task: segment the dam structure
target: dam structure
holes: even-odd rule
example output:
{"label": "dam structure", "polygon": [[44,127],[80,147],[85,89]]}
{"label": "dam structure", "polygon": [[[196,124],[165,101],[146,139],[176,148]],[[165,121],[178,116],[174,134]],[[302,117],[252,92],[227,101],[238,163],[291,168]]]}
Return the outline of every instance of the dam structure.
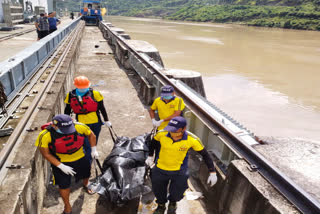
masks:
{"label": "dam structure", "polygon": [[[63,211],[63,203],[59,195],[57,187],[52,184],[50,166],[34,145],[42,125],[50,121],[54,115],[63,113],[65,105],[64,100],[67,93],[72,90],[74,76],[85,75],[90,79],[92,88],[101,92],[109,117],[114,129],[119,136],[135,137],[152,131],[152,124],[148,111],[154,99],[159,96],[161,87],[165,85],[172,85],[177,95],[183,99],[186,105],[184,116],[188,122],[187,130],[199,136],[214,161],[218,176],[218,183],[214,187],[207,186],[208,169],[203,161],[196,152],[190,151],[189,168],[190,172],[189,185],[185,198],[178,203],[177,213],[220,213],[249,214],[274,213],[320,213],[320,204],[317,195],[319,187],[305,190],[269,160],[269,156],[259,148],[268,146],[243,125],[239,123],[225,112],[207,100],[200,73],[192,71],[173,69],[166,69],[159,52],[153,45],[145,41],[134,40],[124,29],[119,28],[108,22],[102,21],[96,26],[86,26],[80,16],[43,39],[33,44],[0,64],[0,79],[7,97],[0,119],[1,128],[0,165],[0,213],[59,213]],[[146,204],[142,196],[121,207],[114,206],[99,194],[89,195],[81,190],[81,184],[73,183],[70,197],[73,213],[153,213],[157,204],[153,201]],[[102,127],[98,147],[101,162],[107,157],[113,147],[113,141],[106,127]],[[202,196],[191,200],[186,196],[195,195],[200,192]],[[91,180],[95,174],[93,168]],[[304,175],[307,181],[309,175]]]}

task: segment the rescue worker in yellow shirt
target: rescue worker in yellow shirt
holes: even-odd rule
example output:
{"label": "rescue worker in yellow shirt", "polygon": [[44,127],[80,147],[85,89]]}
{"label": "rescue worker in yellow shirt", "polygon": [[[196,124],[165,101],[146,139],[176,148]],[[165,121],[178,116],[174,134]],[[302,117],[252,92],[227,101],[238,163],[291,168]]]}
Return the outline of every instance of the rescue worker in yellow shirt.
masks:
{"label": "rescue worker in yellow shirt", "polygon": [[[171,85],[166,85],[161,88],[161,92],[160,97],[156,98],[150,108],[149,113],[154,127],[157,127],[157,130],[161,130],[166,127],[170,120],[175,117],[178,116],[182,116],[182,111],[184,110],[185,106],[185,105],[182,98],[175,96],[174,89]],[[159,116],[159,120],[158,122],[155,118],[155,111],[157,111]]]}
{"label": "rescue worker in yellow shirt", "polygon": [[40,133],[36,141],[35,145],[38,146],[43,157],[51,163],[53,173],[55,182],[59,187],[59,191],[64,203],[64,209],[63,213],[67,214],[71,212],[71,207],[69,199],[71,180],[71,176],[75,176],[77,182],[83,178],[83,187],[88,191],[89,195],[93,193],[87,188],[91,166],[89,160],[85,156],[83,146],[85,137],[88,137],[92,150],[93,159],[97,157],[98,153],[96,149],[96,138],[88,126],[80,123],[74,123],[71,117],[67,115],[61,114],[53,117],[51,126],[50,125]]}
{"label": "rescue worker in yellow shirt", "polygon": [[[145,163],[151,167],[155,162],[155,165],[152,169],[151,178],[152,184],[152,188],[157,200],[158,206],[154,214],[164,214],[166,209],[165,203],[169,200],[169,204],[167,213],[175,213],[177,207],[176,203],[182,199],[185,191],[188,187],[187,180],[189,176],[188,167],[188,151],[191,147],[195,151],[201,154],[210,172],[207,183],[212,186],[217,182],[217,178],[213,162],[209,154],[202,144],[200,139],[192,133],[186,131],[187,122],[184,117],[179,116],[173,118],[165,128],[157,133],[151,143],[149,155]],[[167,192],[169,188],[169,197]],[[153,157],[155,151],[155,159]]]}
{"label": "rescue worker in yellow shirt", "polygon": [[[103,101],[103,97],[100,92],[97,91],[90,88],[91,83],[87,77],[83,76],[79,76],[75,78],[73,83],[76,88],[68,93],[64,101],[66,105],[64,112],[65,114],[70,115],[72,110],[76,115],[76,119],[77,121],[87,125],[94,133],[98,142],[99,135],[101,130],[101,126],[104,124],[101,119],[100,114],[101,113],[107,126],[111,128],[111,121],[110,123],[108,117]],[[87,139],[86,139],[84,147],[86,153],[86,157],[92,162],[91,155],[91,148]]]}

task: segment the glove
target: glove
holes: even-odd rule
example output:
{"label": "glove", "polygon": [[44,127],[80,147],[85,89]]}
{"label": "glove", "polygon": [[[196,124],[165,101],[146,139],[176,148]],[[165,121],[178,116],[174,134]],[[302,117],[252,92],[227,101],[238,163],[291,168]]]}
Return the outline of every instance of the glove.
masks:
{"label": "glove", "polygon": [[69,175],[74,176],[76,173],[73,169],[72,167],[65,165],[62,163],[60,163],[57,167],[66,174]]}
{"label": "glove", "polygon": [[110,121],[107,121],[105,122],[106,126],[110,128],[112,125]]}
{"label": "glove", "polygon": [[154,163],[153,156],[148,156],[148,157],[145,162],[150,168]]}
{"label": "glove", "polygon": [[157,122],[153,117],[152,122],[153,126],[156,127],[157,127]]}
{"label": "glove", "polygon": [[217,176],[216,173],[210,173],[209,178],[208,176],[207,184],[211,185],[209,186],[211,187],[216,184],[217,180]]}
{"label": "glove", "polygon": [[98,152],[97,151],[97,147],[95,146],[93,147],[91,147],[91,151],[92,149],[91,154],[92,158],[93,158],[97,159],[99,156]]}
{"label": "glove", "polygon": [[158,120],[160,121],[156,121],[156,127],[159,127],[164,120]]}

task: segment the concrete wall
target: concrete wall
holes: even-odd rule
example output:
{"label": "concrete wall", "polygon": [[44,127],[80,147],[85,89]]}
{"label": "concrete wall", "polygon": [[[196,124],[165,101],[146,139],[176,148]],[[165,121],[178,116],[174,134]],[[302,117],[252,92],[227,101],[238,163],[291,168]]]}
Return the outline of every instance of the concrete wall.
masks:
{"label": "concrete wall", "polygon": [[[35,214],[40,213],[46,189],[49,179],[49,166],[47,161],[42,156],[34,144],[38,134],[38,130],[36,133],[32,132],[26,132],[21,138],[22,142],[17,149],[13,162],[13,164],[23,165],[24,169],[9,170],[0,188],[0,213],[12,214],[15,213],[30,213]],[[73,73],[75,72],[75,66],[78,56],[79,44],[81,40],[83,30],[80,30],[80,32],[57,75],[54,77],[48,90],[55,92],[48,94],[46,93],[40,102],[41,110],[37,109],[35,114],[29,121],[30,127],[25,128],[33,128],[37,127],[39,131],[41,126],[48,121],[50,121],[53,115],[63,112],[64,106],[63,101],[67,92],[71,89],[73,77]],[[84,27],[84,23],[82,23],[82,27]]]}
{"label": "concrete wall", "polygon": [[215,186],[211,188],[206,184],[208,173],[206,165],[195,155],[190,160],[189,164],[191,181],[194,187],[199,191],[204,192],[204,197],[203,201],[208,213],[223,214],[277,214],[281,213],[286,214],[291,213],[289,214],[301,213],[296,210],[294,206],[292,205],[278,192],[257,172],[249,170],[249,165],[243,160],[233,160],[227,170],[226,177],[224,178],[218,175],[218,182]]}

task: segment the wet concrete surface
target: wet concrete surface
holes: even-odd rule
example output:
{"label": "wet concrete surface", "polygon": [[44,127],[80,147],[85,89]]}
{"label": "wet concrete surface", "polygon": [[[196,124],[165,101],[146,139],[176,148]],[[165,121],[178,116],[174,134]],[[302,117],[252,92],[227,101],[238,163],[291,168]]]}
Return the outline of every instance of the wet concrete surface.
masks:
{"label": "wet concrete surface", "polygon": [[[104,103],[108,113],[109,118],[117,135],[122,136],[134,137],[151,131],[152,124],[148,114],[147,107],[142,104],[135,89],[137,81],[135,78],[135,73],[131,71],[126,71],[119,67],[113,56],[112,51],[102,36],[98,28],[94,27],[86,27],[84,35],[81,44],[76,75],[85,75],[89,78],[94,89],[100,91],[104,98]],[[70,197],[73,213],[84,213],[88,214],[95,213],[121,213],[125,214],[134,213],[147,214],[152,213],[156,206],[154,202],[148,205],[138,204],[138,201],[133,201],[126,206],[118,208],[112,205],[97,194],[91,195],[85,193],[81,187],[81,183],[71,185],[72,189]],[[42,213],[50,214],[63,212],[63,203],[57,188],[49,185]],[[113,143],[107,127],[102,127],[97,148],[100,156],[101,164],[105,158],[110,152],[113,146]],[[206,213],[202,207],[199,201],[188,201],[184,198],[178,205],[177,213],[189,214],[199,214]],[[92,167],[92,174],[91,179],[95,177],[94,170]],[[95,48],[96,44],[100,47]]]}
{"label": "wet concrete surface", "polygon": [[253,147],[258,151],[264,156],[275,166],[279,169],[307,192],[313,197],[320,202],[320,142],[307,140],[296,138],[265,137],[261,137],[262,140],[268,144],[262,145],[258,145]]}
{"label": "wet concrete surface", "polygon": [[[11,38],[11,39],[0,42],[0,46],[1,50],[6,50],[4,51],[0,51],[0,62],[6,60],[15,55],[19,52],[23,50],[34,43],[37,42],[37,35],[36,31],[32,31],[32,32]],[[27,30],[31,29],[35,29],[35,27],[34,23],[29,23],[28,24],[24,24],[18,25],[18,26],[23,28],[19,29],[11,31],[0,31],[0,37],[1,37],[21,32]],[[61,23],[62,24],[58,25],[58,29],[69,24],[72,20],[66,17],[61,19]]]}

